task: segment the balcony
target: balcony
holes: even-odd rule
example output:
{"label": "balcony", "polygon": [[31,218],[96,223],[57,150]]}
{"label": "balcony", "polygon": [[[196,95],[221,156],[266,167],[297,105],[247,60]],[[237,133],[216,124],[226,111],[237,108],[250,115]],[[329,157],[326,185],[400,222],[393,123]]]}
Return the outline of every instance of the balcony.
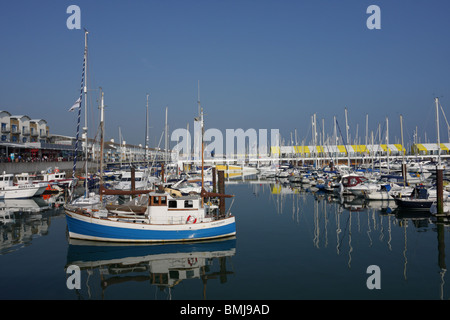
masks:
{"label": "balcony", "polygon": [[11,132],[10,127],[6,125],[2,125],[1,128],[1,133],[9,133]]}

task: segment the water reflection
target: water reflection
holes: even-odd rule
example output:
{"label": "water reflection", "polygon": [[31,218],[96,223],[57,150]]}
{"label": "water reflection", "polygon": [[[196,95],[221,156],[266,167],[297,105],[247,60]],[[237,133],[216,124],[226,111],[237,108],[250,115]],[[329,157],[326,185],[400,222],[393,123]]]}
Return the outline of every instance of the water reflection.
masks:
{"label": "water reflection", "polygon": [[183,281],[194,279],[200,279],[203,285],[201,290],[202,298],[207,299],[206,289],[208,280],[219,279],[220,283],[227,283],[227,277],[232,273],[231,258],[236,254],[236,238],[227,239],[204,242],[164,244],[118,244],[76,240],[70,239],[66,267],[70,265],[76,265],[83,271],[82,278],[87,280],[77,292],[78,299],[104,299],[107,289],[113,286],[124,287],[127,282],[147,282],[150,286],[158,289],[155,295],[159,293],[161,297],[154,298],[172,299],[172,289]]}
{"label": "water reflection", "polygon": [[27,199],[4,199],[0,201],[0,254],[6,254],[17,250],[27,245],[30,245],[35,236],[47,235],[52,216],[63,214],[62,210],[58,210],[59,205],[64,199],[62,195],[50,195],[45,197],[38,197]]}
{"label": "water reflection", "polygon": [[[376,255],[380,264],[389,260],[402,259],[402,274],[404,282],[410,280],[409,272],[415,275],[428,270],[417,270],[417,264],[422,263],[421,259],[430,261],[439,267],[440,298],[444,299],[444,277],[446,272],[445,253],[445,234],[450,224],[442,218],[436,218],[430,214],[429,210],[405,209],[397,208],[395,202],[386,200],[370,201],[353,196],[341,196],[337,194],[313,191],[309,187],[299,184],[276,182],[269,184],[269,192],[277,215],[292,214],[292,220],[311,235],[312,245],[315,249],[328,250],[333,247],[336,256],[346,256],[345,262],[349,270],[356,263],[362,263],[373,258],[367,256]],[[434,242],[433,250],[425,250],[424,257],[417,256],[419,251]],[[437,250],[437,257],[429,257],[431,251]],[[429,234],[437,234],[436,238],[428,236],[419,236],[424,233]],[[263,184],[259,184],[257,188],[268,189]],[[305,210],[309,211],[307,215]]]}

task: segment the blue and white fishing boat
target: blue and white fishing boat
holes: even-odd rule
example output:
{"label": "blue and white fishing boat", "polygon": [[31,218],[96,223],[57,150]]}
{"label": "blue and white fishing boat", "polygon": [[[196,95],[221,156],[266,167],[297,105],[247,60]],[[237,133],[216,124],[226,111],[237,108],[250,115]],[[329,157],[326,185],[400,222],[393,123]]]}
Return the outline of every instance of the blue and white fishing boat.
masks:
{"label": "blue and white fishing boat", "polygon": [[[162,185],[156,190],[107,190],[101,184],[99,193],[101,206],[79,206],[67,204],[65,208],[66,217],[70,238],[86,240],[137,243],[206,240],[232,236],[236,234],[235,217],[225,210],[225,198],[234,197],[229,195],[206,192],[204,188],[204,162],[202,156],[202,188],[200,194],[190,195],[178,195],[166,192]],[[135,202],[122,205],[113,204],[103,205],[103,199],[104,195],[130,195],[139,196]],[[203,111],[201,110],[200,118],[203,133]],[[202,138],[202,151],[204,147]]]}
{"label": "blue and white fishing boat", "polygon": [[[229,213],[221,213],[218,205],[205,201],[219,196],[223,202],[225,197],[233,197],[228,195],[222,195],[204,192],[200,195],[194,195],[175,197],[164,191],[135,190],[135,194],[141,194],[140,200],[141,205],[107,205],[103,208],[98,209],[65,205],[65,211],[70,238],[88,240],[137,243],[138,242],[164,242],[181,241],[204,240],[232,236],[236,234],[235,217]],[[107,190],[102,189],[102,194],[108,194]]]}

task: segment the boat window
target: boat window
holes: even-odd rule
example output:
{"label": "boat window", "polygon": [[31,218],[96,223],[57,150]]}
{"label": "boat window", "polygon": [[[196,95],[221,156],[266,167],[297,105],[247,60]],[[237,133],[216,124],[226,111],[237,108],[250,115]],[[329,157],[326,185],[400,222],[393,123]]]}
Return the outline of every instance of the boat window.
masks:
{"label": "boat window", "polygon": [[167,197],[161,197],[161,201],[160,204],[162,205],[166,205]]}
{"label": "boat window", "polygon": [[175,200],[170,200],[169,203],[168,207],[171,208],[177,208],[177,201]]}
{"label": "boat window", "polygon": [[193,201],[191,200],[185,200],[184,203],[184,207],[187,208],[193,208]]}

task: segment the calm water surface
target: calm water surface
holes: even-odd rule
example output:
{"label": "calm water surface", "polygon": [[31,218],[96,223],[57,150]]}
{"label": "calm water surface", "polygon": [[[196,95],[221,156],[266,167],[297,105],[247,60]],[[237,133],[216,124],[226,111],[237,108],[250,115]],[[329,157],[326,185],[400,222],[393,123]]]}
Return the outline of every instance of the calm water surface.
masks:
{"label": "calm water surface", "polygon": [[[236,238],[203,243],[159,245],[110,245],[88,242],[72,241],[67,238],[66,223],[62,208],[54,206],[55,198],[0,202],[0,299],[148,299],[152,300],[251,299],[273,300],[322,299],[448,299],[450,295],[449,276],[446,272],[447,252],[450,247],[450,238],[448,226],[433,222],[427,214],[400,212],[391,207],[393,203],[345,201],[324,194],[318,195],[297,187],[267,182],[227,184],[226,191],[236,196],[231,209],[237,218],[237,233]],[[80,289],[69,290],[66,283],[70,275],[65,271],[69,265],[77,265],[81,270]],[[372,265],[379,266],[381,289],[368,290],[366,283],[368,278],[367,268]]]}

